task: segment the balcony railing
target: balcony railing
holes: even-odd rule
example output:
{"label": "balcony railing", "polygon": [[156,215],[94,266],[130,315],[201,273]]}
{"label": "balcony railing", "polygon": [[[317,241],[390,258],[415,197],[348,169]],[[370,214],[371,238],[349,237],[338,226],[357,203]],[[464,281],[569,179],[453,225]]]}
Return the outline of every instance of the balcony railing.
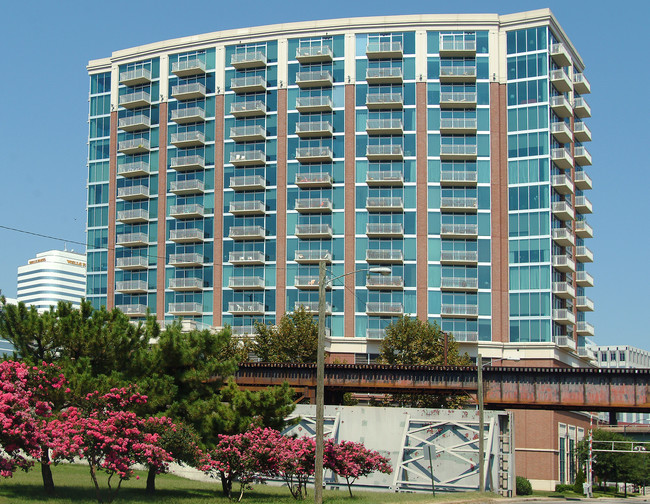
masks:
{"label": "balcony railing", "polygon": [[385,337],[386,333],[385,329],[372,329],[368,328],[370,329],[366,329],[366,339],[373,340],[377,340],[382,339]]}
{"label": "balcony railing", "polygon": [[581,142],[586,142],[592,140],[592,135],[591,131],[588,127],[584,122],[574,122],[574,133],[577,140]]}
{"label": "balcony railing", "polygon": [[576,146],[574,150],[574,155],[576,164],[583,166],[587,166],[592,164],[592,157],[588,150],[583,146]]}
{"label": "balcony railing", "polygon": [[367,145],[366,155],[369,160],[403,160],[404,156],[404,151],[402,145]]}
{"label": "balcony railing", "polygon": [[441,289],[448,290],[457,290],[461,291],[476,290],[478,289],[478,279],[476,278],[443,277],[441,277]]}
{"label": "balcony railing", "polygon": [[[309,276],[296,276],[294,280],[294,285],[296,288],[310,290],[314,290],[319,288],[319,277],[316,275]],[[331,289],[331,285],[329,282],[329,278],[326,279],[325,288],[327,289]]]}
{"label": "balcony railing", "polygon": [[447,304],[443,303],[441,306],[441,316],[458,317],[478,317],[478,306],[470,304]]}
{"label": "balcony railing", "polygon": [[368,171],[366,174],[366,183],[370,186],[402,186],[404,182],[404,174],[400,171],[387,171]]}
{"label": "balcony railing", "polygon": [[261,226],[230,226],[229,237],[235,240],[253,240],[264,239],[265,235],[265,229]]}
{"label": "balcony railing", "polygon": [[126,305],[117,305],[116,308],[129,317],[143,317],[147,315],[147,306],[143,304],[132,304]]}
{"label": "balcony railing", "polygon": [[460,342],[474,342],[478,341],[478,331],[452,331],[451,333],[453,336],[455,341]]}
{"label": "balcony railing", "polygon": [[203,280],[200,278],[190,277],[188,278],[173,278],[169,280],[169,289],[177,291],[199,291],[203,289]]}
{"label": "balcony railing", "polygon": [[235,276],[229,278],[228,287],[234,290],[259,290],[264,289],[265,284],[263,278],[259,276]]}
{"label": "balcony railing", "polygon": [[193,83],[188,83],[176,85],[172,86],[172,96],[178,100],[185,100],[205,98],[206,94],[206,89],[205,85],[199,82],[191,82]]}
{"label": "balcony railing", "polygon": [[568,348],[575,351],[576,349],[576,343],[572,336],[562,335],[555,335],[555,344],[559,347],[564,348]]}
{"label": "balcony railing", "polygon": [[232,54],[230,64],[237,69],[242,69],[260,67],[266,66],[267,62],[267,57],[262,51],[249,51],[245,52]]}
{"label": "balcony railing", "polygon": [[117,220],[124,223],[143,223],[149,221],[149,214],[148,210],[141,208],[135,208],[137,209],[123,210],[117,212]]}
{"label": "balcony railing", "polygon": [[300,113],[323,112],[331,112],[333,108],[332,99],[328,96],[316,96],[312,97],[298,97],[296,100],[296,108]]}
{"label": "balcony railing", "polygon": [[229,262],[235,265],[261,265],[265,263],[265,256],[263,252],[257,251],[233,251],[229,253]]}
{"label": "balcony railing", "polygon": [[404,312],[403,304],[394,302],[366,302],[366,313],[369,315],[383,315],[390,316],[395,315],[395,316],[403,314]]}
{"label": "balcony railing", "polygon": [[173,266],[179,267],[194,266],[199,266],[203,265],[204,261],[204,256],[200,254],[196,253],[180,253],[178,254],[170,254],[169,259],[169,264]]}
{"label": "balcony railing", "polygon": [[246,190],[262,190],[266,188],[266,182],[263,176],[257,175],[247,175],[245,176],[239,176],[231,177],[229,187],[235,191]]}
{"label": "balcony railing", "polygon": [[550,53],[552,58],[556,63],[560,67],[565,67],[571,65],[571,59],[567,49],[562,43],[550,44]]}
{"label": "balcony railing", "polygon": [[594,309],[594,301],[589,298],[585,296],[578,296],[576,299],[576,306],[578,310],[583,311],[593,311]]}
{"label": "balcony railing", "polygon": [[575,186],[579,189],[583,190],[587,190],[592,189],[592,180],[585,171],[575,171]]}
{"label": "balcony railing", "polygon": [[263,201],[253,200],[255,201],[231,201],[229,207],[229,212],[235,215],[261,215],[265,213],[266,207]]}
{"label": "balcony railing", "polygon": [[255,336],[256,332],[255,326],[251,325],[246,325],[242,326],[232,326],[231,331],[232,335],[236,337],[245,337],[243,338]]}
{"label": "balcony railing", "polygon": [[148,244],[149,241],[147,233],[135,232],[137,233],[133,233],[117,234],[117,244],[122,246],[129,247],[143,246]]}
{"label": "balcony railing", "polygon": [[575,325],[575,316],[571,310],[566,309],[552,309],[552,315],[553,321],[561,325]]}
{"label": "balcony railing", "polygon": [[177,243],[191,243],[202,242],[204,238],[204,233],[202,229],[194,228],[190,228],[186,229],[178,229],[170,230],[170,241],[173,241]]}
{"label": "balcony railing", "polygon": [[458,171],[444,170],[440,172],[440,178],[441,184],[450,185],[473,185],[477,183],[477,171]]}
{"label": "balcony railing", "polygon": [[471,144],[459,144],[455,145],[449,144],[440,144],[440,155],[441,159],[448,159],[469,160],[477,158],[477,145]]}
{"label": "balcony railing", "polygon": [[148,83],[152,80],[151,76],[151,72],[149,69],[142,67],[137,68],[121,72],[120,72],[119,76],[119,80],[120,84],[131,86]]}
{"label": "balcony railing", "polygon": [[169,303],[168,308],[168,312],[173,315],[198,316],[202,314],[202,306],[200,303],[188,302],[183,302],[179,303]]}
{"label": "balcony railing", "polygon": [[570,143],[573,137],[571,130],[568,124],[563,121],[551,122],[551,132],[555,138],[559,142],[563,144]]}
{"label": "balcony railing", "polygon": [[321,162],[331,162],[333,159],[333,153],[331,147],[304,147],[296,149],[296,159],[302,163]]}
{"label": "balcony railing", "polygon": [[333,234],[332,227],[328,224],[297,224],[295,230],[295,235],[300,238],[331,238]]}
{"label": "balcony railing", "polygon": [[552,109],[558,116],[564,118],[572,116],[572,108],[570,103],[567,98],[563,95],[559,95],[557,96],[552,96],[550,100],[550,104]]}
{"label": "balcony railing", "polygon": [[238,167],[255,166],[264,165],[266,162],[266,156],[264,151],[260,150],[250,150],[248,151],[235,151],[230,153],[230,163]]}
{"label": "balcony railing", "polygon": [[230,128],[230,138],[236,142],[249,141],[261,141],[266,139],[266,132],[265,128],[260,125],[252,125],[248,126],[244,126],[234,127]]}
{"label": "balcony railing", "polygon": [[558,91],[563,92],[569,92],[572,88],[572,81],[566,72],[562,69],[555,70],[551,70],[550,75],[550,79],[552,84]]}
{"label": "balcony railing", "polygon": [[118,128],[124,131],[130,132],[137,131],[145,129],[149,129],[151,125],[151,121],[149,116],[141,113],[130,116],[119,118],[118,124]]}
{"label": "balcony railing", "polygon": [[466,40],[451,38],[440,33],[439,48],[439,54],[442,56],[470,56],[476,53],[476,40]]}
{"label": "balcony railing", "polygon": [[575,91],[580,94],[588,94],[591,92],[591,88],[589,80],[585,77],[583,73],[574,72],[573,77],[573,86]]}
{"label": "balcony railing", "polygon": [[393,41],[391,42],[369,42],[366,47],[366,56],[370,59],[397,58],[402,58],[403,54],[402,41]]}
{"label": "balcony railing", "polygon": [[313,45],[306,47],[300,47],[296,49],[296,58],[301,64],[332,61],[333,57],[333,53],[332,48],[326,45]]}
{"label": "balcony railing", "polygon": [[581,118],[586,118],[591,117],[591,108],[588,104],[585,99],[581,97],[574,98],[574,104],[573,109],[576,115]]}
{"label": "balcony railing", "polygon": [[[295,302],[294,306],[294,310],[298,310],[302,307],[304,307],[305,311],[309,313],[318,314],[318,301],[314,302]],[[329,303],[325,303],[325,310],[326,314],[332,314],[332,305]]]}
{"label": "balcony railing", "polygon": [[574,259],[565,254],[561,255],[554,255],[552,258],[552,263],[553,267],[559,271],[566,272],[576,272],[576,265]]}
{"label": "balcony railing", "polygon": [[404,259],[402,250],[392,249],[366,249],[366,261],[369,263],[375,263],[398,264],[403,263]]}
{"label": "balcony railing", "polygon": [[441,197],[440,208],[442,211],[461,212],[465,212],[476,211],[478,207],[478,198],[474,197]]}
{"label": "balcony railing", "polygon": [[255,75],[255,76],[240,77],[232,78],[231,81],[231,90],[237,93],[255,92],[259,92],[266,91],[267,83],[263,77]]}
{"label": "balcony railing", "polygon": [[366,197],[366,208],[368,211],[391,212],[400,212],[404,210],[404,205],[403,201],[401,197]]}
{"label": "balcony railing", "polygon": [[477,92],[440,92],[440,104],[441,108],[471,108],[476,107],[477,101]]}
{"label": "balcony railing", "polygon": [[444,264],[474,264],[478,262],[478,251],[449,250],[441,250],[441,257],[440,261]]}
{"label": "balcony railing", "polygon": [[294,254],[294,259],[297,263],[304,264],[314,264],[324,261],[329,264],[332,260],[332,255],[330,250],[296,250]]}
{"label": "balcony railing", "polygon": [[477,129],[477,118],[441,118],[440,127],[440,132],[444,134],[447,133],[474,133]]}
{"label": "balcony railing", "polygon": [[185,171],[203,169],[205,168],[205,161],[203,156],[197,155],[179,155],[181,156],[176,156],[171,159],[171,168],[177,171]]}
{"label": "balcony railing", "polygon": [[136,92],[120,95],[118,101],[119,105],[123,107],[128,109],[139,108],[151,105],[151,97],[149,93],[145,91],[141,90]]}
{"label": "balcony railing", "polygon": [[187,77],[189,76],[205,74],[206,70],[206,64],[202,61],[197,58],[193,58],[189,59],[183,60],[172,63],[172,73],[180,77]]}
{"label": "balcony railing", "polygon": [[370,237],[403,237],[404,231],[403,224],[399,223],[366,223],[366,235]]}
{"label": "balcony railing", "polygon": [[117,170],[117,174],[126,177],[137,177],[144,176],[149,174],[149,166],[148,162],[142,161],[136,161],[127,163],[119,164]]}
{"label": "balcony railing", "polygon": [[302,199],[296,199],[295,204],[295,208],[298,212],[303,213],[328,213],[332,211],[332,201],[328,198],[306,198]]}
{"label": "balcony railing", "polygon": [[576,196],[575,201],[575,208],[579,213],[584,214],[593,213],[593,206],[591,202],[587,197],[583,196]]}
{"label": "balcony railing", "polygon": [[116,286],[115,290],[119,292],[128,293],[143,293],[147,292],[147,282],[143,280],[129,280],[127,281],[120,281],[116,282]]}
{"label": "balcony railing", "polygon": [[575,299],[576,293],[575,289],[572,285],[567,282],[553,282],[552,287],[553,294],[558,297],[564,299]]}
{"label": "balcony railing", "polygon": [[393,67],[391,68],[368,68],[366,71],[366,80],[368,84],[400,84],[403,80],[403,73],[401,67]]}
{"label": "balcony railing", "polygon": [[471,82],[476,80],[477,73],[476,66],[470,65],[463,66],[440,66],[440,82]]}
{"label": "balcony railing", "polygon": [[300,88],[323,87],[331,87],[333,83],[333,78],[330,70],[324,71],[304,71],[296,73],[296,83]]}
{"label": "balcony railing", "polygon": [[324,187],[332,187],[332,177],[330,173],[323,173],[317,172],[315,173],[297,173],[295,179],[295,184],[301,188]]}
{"label": "balcony railing", "polygon": [[187,204],[183,205],[174,205],[170,206],[169,214],[170,216],[178,219],[203,217],[205,213],[203,205],[199,204]]}
{"label": "balcony railing", "polygon": [[254,100],[256,101],[233,102],[230,108],[230,113],[237,118],[261,116],[266,114],[266,106],[264,102],[260,100]]}
{"label": "balcony railing", "polygon": [[400,290],[404,288],[404,280],[402,276],[388,276],[368,275],[366,278],[366,289],[391,290]]}
{"label": "balcony railing", "polygon": [[171,143],[177,147],[185,147],[200,146],[205,144],[205,136],[203,132],[199,131],[186,131],[184,132],[179,132],[171,134]]}
{"label": "balcony railing", "polygon": [[197,179],[190,179],[188,180],[179,180],[170,182],[170,192],[178,195],[201,194],[204,192],[204,181]]}
{"label": "balcony railing", "polygon": [[585,220],[577,220],[575,226],[576,235],[582,238],[593,238],[594,234],[593,229]]}
{"label": "balcony railing", "polygon": [[132,200],[138,200],[145,199],[149,197],[149,187],[142,185],[137,185],[133,186],[129,186],[123,187],[118,188],[117,193],[117,197],[121,199],[129,201]]}
{"label": "balcony railing", "polygon": [[368,135],[402,135],[404,130],[403,124],[401,119],[368,119],[366,122],[366,131]]}
{"label": "balcony railing", "polygon": [[552,213],[559,219],[563,221],[570,221],[575,219],[575,214],[574,210],[571,206],[567,201],[557,201],[552,203]]}
{"label": "balcony railing", "polygon": [[561,246],[568,247],[575,245],[575,238],[573,235],[572,230],[563,227],[561,228],[556,228],[552,230],[552,239]]}
{"label": "balcony railing", "polygon": [[137,270],[146,269],[148,266],[148,258],[144,256],[134,256],[130,257],[121,257],[116,259],[116,268],[124,270]]}
{"label": "balcony railing", "polygon": [[593,325],[585,321],[578,321],[576,325],[577,334],[583,336],[594,336],[595,332],[594,327]]}
{"label": "balcony railing", "polygon": [[449,224],[443,223],[441,226],[441,236],[446,237],[467,237],[478,236],[478,224]]}
{"label": "balcony railing", "polygon": [[592,275],[585,271],[578,271],[576,274],[576,282],[579,286],[584,287],[594,287],[594,280]]}
{"label": "balcony railing", "polygon": [[264,313],[265,307],[263,303],[259,302],[245,302],[228,302],[228,312],[237,315],[260,315]]}
{"label": "balcony railing", "polygon": [[390,109],[403,109],[403,97],[401,93],[374,93],[366,95],[366,107],[371,110]]}
{"label": "balcony railing", "polygon": [[144,138],[133,138],[129,139],[123,140],[118,143],[118,150],[125,154],[136,154],[148,152],[150,149],[150,144],[148,139]]}
{"label": "balcony railing", "polygon": [[564,174],[557,175],[552,175],[552,186],[558,193],[563,195],[570,194],[574,193],[574,186],[572,181],[570,177]]}
{"label": "balcony railing", "polygon": [[201,122],[205,121],[206,115],[205,111],[203,108],[196,106],[191,106],[193,107],[179,108],[172,110],[171,115],[171,120],[179,124],[184,124],[188,123]]}
{"label": "balcony railing", "polygon": [[332,136],[333,132],[332,124],[328,121],[306,121],[296,123],[296,133],[299,137],[303,138],[326,137]]}

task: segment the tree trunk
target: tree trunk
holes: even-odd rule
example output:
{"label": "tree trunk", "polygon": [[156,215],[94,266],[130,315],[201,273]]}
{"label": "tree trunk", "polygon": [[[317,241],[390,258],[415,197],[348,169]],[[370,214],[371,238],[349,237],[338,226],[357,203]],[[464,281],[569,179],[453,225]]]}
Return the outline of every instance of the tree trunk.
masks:
{"label": "tree trunk", "polygon": [[44,489],[46,494],[50,495],[54,494],[55,490],[51,469],[50,464],[49,452],[49,448],[43,446],[42,453],[40,462],[41,466],[41,471]]}
{"label": "tree trunk", "polygon": [[90,469],[91,479],[94,485],[96,493],[97,501],[100,503],[104,502],[103,501],[98,483],[96,476],[95,469],[94,465],[91,463],[89,463]]}
{"label": "tree trunk", "polygon": [[229,498],[230,499],[231,498],[232,482],[229,478],[225,477],[226,476],[222,474],[221,476],[222,488],[223,495]]}
{"label": "tree trunk", "polygon": [[151,495],[155,494],[155,484],[156,470],[152,467],[150,467],[148,471],[146,486],[146,494]]}

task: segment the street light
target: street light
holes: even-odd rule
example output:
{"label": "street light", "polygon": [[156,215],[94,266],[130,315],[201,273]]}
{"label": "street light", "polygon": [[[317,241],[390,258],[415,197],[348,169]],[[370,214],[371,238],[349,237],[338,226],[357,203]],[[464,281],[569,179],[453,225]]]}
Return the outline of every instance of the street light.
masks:
{"label": "street light", "polygon": [[[479,477],[479,492],[485,492],[485,487],[484,438],[484,400],[483,377],[483,366],[493,363],[490,361],[483,364],[482,354],[478,353],[477,358],[478,383],[477,396],[479,411]],[[519,356],[511,358],[500,358],[496,360],[520,361]]]}
{"label": "street light", "polygon": [[325,331],[325,291],[327,283],[331,284],[335,280],[362,271],[367,271],[370,273],[376,273],[384,275],[392,273],[390,267],[363,268],[326,280],[326,263],[322,259],[319,263],[318,316],[317,370],[316,405],[316,450],[315,454],[314,495],[315,504],[322,504],[323,500],[323,491],[324,433],[324,387]]}

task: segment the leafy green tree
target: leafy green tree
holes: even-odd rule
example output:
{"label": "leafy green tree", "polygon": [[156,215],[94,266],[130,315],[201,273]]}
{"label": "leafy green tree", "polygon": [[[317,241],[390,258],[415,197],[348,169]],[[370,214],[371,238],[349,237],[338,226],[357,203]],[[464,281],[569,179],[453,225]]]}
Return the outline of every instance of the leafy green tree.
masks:
{"label": "leafy green tree", "polygon": [[[380,362],[391,365],[445,365],[445,337],[437,323],[418,319],[407,316],[402,316],[386,328],[386,333],[380,348]],[[467,399],[460,395],[452,396],[413,394],[395,394],[392,400],[403,406],[418,407],[433,407],[456,408],[466,403]],[[450,334],[447,339],[447,365],[465,366],[473,364],[467,354],[461,354],[457,343]]]}
{"label": "leafy green tree", "polygon": [[[620,434],[602,429],[595,429],[593,432],[594,448],[620,450],[620,452],[595,452],[592,466],[594,475],[601,484],[606,481],[623,482],[632,482],[634,479],[634,472],[636,459],[637,455],[629,451],[631,444],[622,442],[631,440]],[[589,451],[589,440],[587,435],[578,445],[577,450],[579,463],[583,464],[588,461]]]}
{"label": "leafy green tree", "polygon": [[264,362],[299,363],[312,363],[317,361],[318,326],[313,315],[302,306],[293,312],[284,315],[276,326],[256,323],[256,335],[253,350],[258,357]]}

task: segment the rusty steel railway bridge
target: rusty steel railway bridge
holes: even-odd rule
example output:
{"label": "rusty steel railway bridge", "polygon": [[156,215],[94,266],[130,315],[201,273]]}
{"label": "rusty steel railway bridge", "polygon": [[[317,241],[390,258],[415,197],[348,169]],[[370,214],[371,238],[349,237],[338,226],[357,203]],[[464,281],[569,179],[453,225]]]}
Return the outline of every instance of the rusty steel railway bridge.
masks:
{"label": "rusty steel railway bridge", "polygon": [[[616,412],[650,412],[650,369],[551,368],[529,367],[497,367],[487,366],[482,370],[485,408],[498,409],[525,409],[578,410]],[[453,366],[393,366],[374,364],[363,365],[345,364],[327,364],[325,368],[325,382],[326,404],[341,404],[343,393],[391,394],[396,393],[446,394],[464,394],[475,396],[478,389],[478,375],[476,366],[461,367]],[[304,400],[314,403],[316,386],[316,364],[241,363],[235,377],[239,387],[254,390],[287,382]]]}

